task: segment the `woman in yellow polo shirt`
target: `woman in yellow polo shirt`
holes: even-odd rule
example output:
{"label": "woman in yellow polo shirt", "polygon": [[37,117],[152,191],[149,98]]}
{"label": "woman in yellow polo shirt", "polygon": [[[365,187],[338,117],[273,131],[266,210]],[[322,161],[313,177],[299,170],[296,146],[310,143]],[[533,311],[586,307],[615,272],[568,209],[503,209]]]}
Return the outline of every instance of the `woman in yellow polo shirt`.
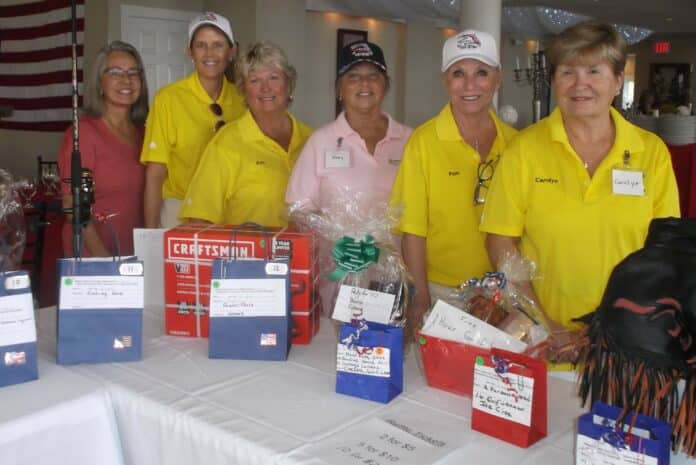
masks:
{"label": "woman in yellow polo shirt", "polygon": [[410,318],[420,319],[436,299],[448,299],[455,286],[473,277],[480,277],[491,268],[484,245],[484,235],[477,230],[487,187],[501,153],[516,131],[500,121],[490,108],[492,99],[501,82],[502,74],[496,42],[490,34],[473,30],[465,30],[447,40],[443,49],[442,78],[449,101],[437,116],[415,129],[406,146],[392,192],[391,203],[402,206],[403,212],[398,229],[403,235],[402,250],[405,262],[414,279],[416,290]]}
{"label": "woman in yellow polo shirt", "polygon": [[188,32],[189,44],[188,53],[195,67],[195,72],[185,78],[163,87],[156,95],[147,120],[141,160],[146,166],[146,178],[144,200],[145,227],[171,227],[177,224],[179,210],[193,173],[207,144],[222,125],[241,116],[244,110],[241,98],[234,85],[225,78],[225,70],[236,54],[236,48],[229,22],[225,17],[207,11],[190,21]]}
{"label": "woman in yellow polo shirt", "polygon": [[270,42],[259,42],[252,45],[237,63],[237,83],[248,109],[240,118],[222,128],[209,144],[204,153],[198,168],[191,182],[180,213],[180,219],[201,220],[216,224],[237,224],[252,222],[265,226],[283,226],[287,224],[286,206],[284,197],[290,173],[306,140],[311,133],[311,129],[293,117],[287,110],[292,100],[296,81],[296,71],[280,48]]}
{"label": "woman in yellow polo shirt", "polygon": [[558,105],[551,115],[521,132],[506,149],[490,188],[480,229],[488,233],[487,245],[491,260],[495,265],[504,253],[519,253],[536,261],[541,277],[526,288],[529,295],[540,303],[558,334],[573,325],[572,319],[593,311],[599,304],[611,270],[623,258],[642,246],[651,220],[658,217],[679,216],[678,193],[669,153],[665,145],[658,137],[627,122],[610,104],[622,88],[627,43],[612,26],[590,21],[570,27],[556,37],[547,52],[552,78],[552,86]]}

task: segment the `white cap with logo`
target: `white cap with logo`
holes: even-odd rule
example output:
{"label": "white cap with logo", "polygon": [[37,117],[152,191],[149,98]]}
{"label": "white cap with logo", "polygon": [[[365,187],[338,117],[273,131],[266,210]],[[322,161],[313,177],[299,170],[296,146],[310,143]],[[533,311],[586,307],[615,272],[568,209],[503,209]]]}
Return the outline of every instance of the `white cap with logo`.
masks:
{"label": "white cap with logo", "polygon": [[468,58],[477,60],[494,67],[500,67],[499,57],[497,45],[495,40],[491,34],[485,32],[469,29],[460,32],[446,41],[443,47],[443,58],[441,71],[444,72],[453,64],[462,59]]}
{"label": "white cap with logo", "polygon": [[225,35],[229,40],[231,44],[234,44],[234,39],[230,24],[227,18],[218,14],[211,12],[205,12],[195,17],[189,22],[188,33],[189,44],[190,44],[197,29],[202,26],[206,25],[210,25],[215,27],[225,34]]}

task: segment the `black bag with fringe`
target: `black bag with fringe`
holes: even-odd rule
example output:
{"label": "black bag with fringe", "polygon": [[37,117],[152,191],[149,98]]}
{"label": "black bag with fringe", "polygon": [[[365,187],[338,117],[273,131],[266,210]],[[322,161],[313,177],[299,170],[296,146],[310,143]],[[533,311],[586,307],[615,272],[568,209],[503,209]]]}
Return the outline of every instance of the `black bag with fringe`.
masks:
{"label": "black bag with fringe", "polygon": [[[696,456],[696,344],[693,339],[696,334],[696,245],[696,219],[663,218],[652,221],[644,247],[628,256],[612,270],[599,309],[578,319],[586,324],[579,339],[574,344],[580,351],[577,363],[580,374],[580,395],[584,403],[590,398],[590,404],[599,401],[623,407],[624,412],[632,411],[671,422],[675,449],[682,448],[689,455]],[[680,399],[677,386],[681,378],[686,378],[686,389]]]}

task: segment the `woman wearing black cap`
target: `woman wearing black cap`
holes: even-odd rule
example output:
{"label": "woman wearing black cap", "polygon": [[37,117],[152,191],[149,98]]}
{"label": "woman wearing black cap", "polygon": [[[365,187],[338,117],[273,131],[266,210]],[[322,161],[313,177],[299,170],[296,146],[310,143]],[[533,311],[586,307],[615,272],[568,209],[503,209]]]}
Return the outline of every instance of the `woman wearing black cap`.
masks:
{"label": "woman wearing black cap", "polygon": [[[337,188],[360,192],[360,198],[368,204],[387,201],[401,158],[404,146],[412,130],[397,122],[381,108],[390,83],[383,52],[379,46],[371,42],[359,41],[345,46],[340,52],[336,91],[343,108],[336,120],[315,131],[308,140],[292,172],[285,198],[288,203],[314,210],[320,209],[329,203],[337,194]],[[334,287],[327,282],[320,286],[324,312],[331,312]]]}

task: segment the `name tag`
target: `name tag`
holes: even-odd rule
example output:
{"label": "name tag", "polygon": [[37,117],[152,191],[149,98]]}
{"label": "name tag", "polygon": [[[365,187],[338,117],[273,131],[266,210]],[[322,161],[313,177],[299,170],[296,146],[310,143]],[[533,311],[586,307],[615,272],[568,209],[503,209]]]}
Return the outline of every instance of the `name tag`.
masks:
{"label": "name tag", "polygon": [[336,168],[345,168],[350,167],[351,162],[351,158],[349,150],[335,148],[337,149],[327,150],[325,153],[325,169]]}
{"label": "name tag", "polygon": [[612,169],[612,193],[620,195],[641,196],[645,196],[644,176],[642,171],[634,171],[619,169]]}

